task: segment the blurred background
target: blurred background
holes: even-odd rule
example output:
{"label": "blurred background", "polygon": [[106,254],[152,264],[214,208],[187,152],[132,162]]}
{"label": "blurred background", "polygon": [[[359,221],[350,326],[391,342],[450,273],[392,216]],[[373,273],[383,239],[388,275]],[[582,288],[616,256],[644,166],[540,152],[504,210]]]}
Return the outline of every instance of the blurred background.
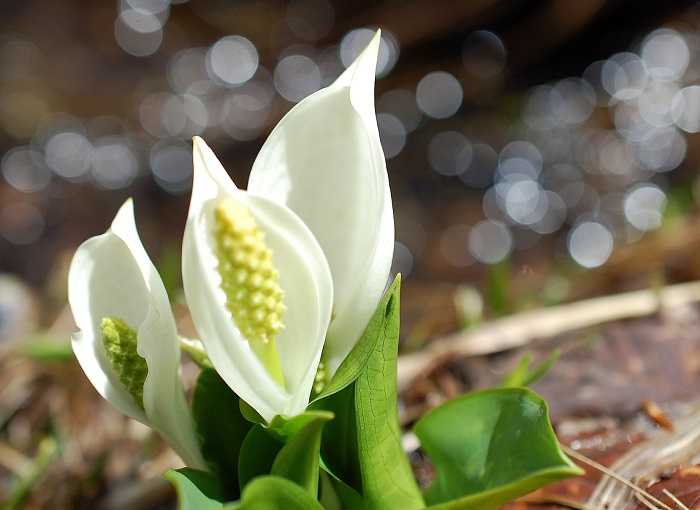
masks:
{"label": "blurred background", "polygon": [[0,271],[18,274],[32,285],[43,285],[54,263],[88,236],[104,231],[124,197],[133,196],[145,241],[156,259],[163,245],[176,240],[182,229],[191,181],[190,138],[202,135],[215,149],[236,181],[243,186],[257,150],[279,118],[302,98],[333,81],[354,58],[378,26],[383,29],[376,98],[378,118],[396,206],[397,241],[395,269],[409,279],[475,279],[484,265],[510,260],[560,261],[589,269],[605,264],[616,247],[628,245],[660,226],[665,215],[686,211],[694,201],[692,188],[697,158],[695,134],[700,128],[700,9],[691,2],[559,1],[363,1],[348,3],[329,1],[124,0],[117,2],[3,0],[0,30]]}
{"label": "blurred background", "polygon": [[[482,313],[481,296],[486,296],[486,314],[495,315],[591,295],[700,277],[700,230],[695,228],[700,140],[700,4],[691,1],[575,0],[357,0],[351,3],[338,0],[119,0],[0,0],[0,340],[8,345],[28,332],[55,331],[65,340],[65,273],[72,253],[82,240],[105,231],[122,201],[134,196],[140,235],[171,289],[179,285],[179,249],[191,184],[191,136],[207,139],[239,186],[244,187],[256,153],[275,123],[299,100],[332,82],[363,48],[378,27],[382,30],[375,105],[394,198],[397,238],[393,271],[403,273],[405,285],[404,329],[423,339],[459,327],[459,321]],[[467,285],[475,293],[455,309],[455,289]],[[4,431],[19,408],[8,404],[2,410]],[[34,378],[46,377],[46,367],[26,372]],[[27,449],[34,451],[36,436],[26,432]],[[4,368],[0,380],[6,385],[12,373]]]}

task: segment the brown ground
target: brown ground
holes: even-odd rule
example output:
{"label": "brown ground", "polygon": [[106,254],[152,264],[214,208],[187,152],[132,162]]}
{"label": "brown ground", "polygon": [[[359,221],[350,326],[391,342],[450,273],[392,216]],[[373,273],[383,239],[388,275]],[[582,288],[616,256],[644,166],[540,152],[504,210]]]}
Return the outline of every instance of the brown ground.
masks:
{"label": "brown ground", "polygon": [[[608,467],[632,448],[665,437],[668,444],[685,441],[670,460],[646,461],[647,475],[653,494],[667,488],[690,508],[699,508],[700,465],[694,455],[700,451],[700,437],[695,437],[693,419],[700,421],[700,306],[691,302],[647,316],[615,321],[549,338],[538,338],[521,347],[479,356],[447,356],[433,361],[427,371],[410,382],[402,394],[401,420],[406,426],[446,398],[493,385],[529,351],[537,363],[557,348],[563,353],[548,375],[533,387],[549,402],[552,421],[562,443]],[[159,476],[170,467],[179,467],[180,461],[147,429],[112,410],[93,389],[70,354],[66,336],[74,328],[58,294],[33,295],[25,331],[4,342],[0,362],[0,494],[16,499],[8,508],[86,508],[127,509],[174,508],[173,489]],[[404,350],[408,350],[458,329],[452,298],[454,285],[411,282],[410,278],[403,287],[402,302]],[[696,243],[691,221],[674,231],[664,230],[636,247],[651,260],[642,267],[660,269],[667,279],[695,280]],[[627,288],[624,282],[654,281],[649,273],[619,262],[629,255],[619,253],[607,269],[586,273],[585,285],[579,286],[581,297],[590,296],[597,288],[609,293]],[[507,508],[563,508],[553,504],[537,505],[531,500],[546,501],[563,495],[581,504],[589,497],[600,477],[598,470],[587,468],[587,476],[559,483]],[[184,373],[186,383],[193,380],[196,370],[186,363]],[[37,329],[41,319],[52,326],[39,337]],[[425,481],[425,466],[416,462],[416,474]],[[673,246],[674,258],[663,247],[653,257],[654,246]],[[184,330],[188,329],[185,313],[179,313]]]}

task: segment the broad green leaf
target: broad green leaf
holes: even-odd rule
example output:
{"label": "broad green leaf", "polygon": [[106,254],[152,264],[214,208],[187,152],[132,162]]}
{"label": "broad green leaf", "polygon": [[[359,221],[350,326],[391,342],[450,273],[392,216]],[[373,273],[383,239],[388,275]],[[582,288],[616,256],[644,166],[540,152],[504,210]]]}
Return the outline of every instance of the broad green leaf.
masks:
{"label": "broad green leaf", "polygon": [[262,425],[256,424],[251,428],[243,441],[238,459],[238,473],[240,486],[243,490],[248,483],[258,476],[267,475],[271,472],[272,467],[276,457],[284,445],[284,443],[273,437]]}
{"label": "broad green leaf", "polygon": [[499,382],[498,387],[504,388],[507,387],[523,387],[532,385],[544,376],[549,370],[560,356],[560,351],[558,348],[545,360],[530,370],[531,356],[529,352],[524,355],[516,368],[511,371]]}
{"label": "broad green leaf", "polygon": [[377,341],[365,367],[361,371],[355,382],[355,398],[359,461],[362,474],[362,495],[368,508],[397,508],[406,509],[425,508],[424,503],[401,443],[401,433],[398,418],[397,383],[397,364],[399,333],[400,280],[399,276],[388,291],[382,327],[375,332]]}
{"label": "broad green leaf", "polygon": [[400,280],[398,276],[383,298],[358,344],[341,366],[329,386],[311,406],[315,409],[325,409],[335,413],[335,418],[324,429],[322,448],[322,460],[329,473],[361,495],[367,508],[423,508],[424,504],[401,444],[401,436],[398,421],[396,378],[396,365],[399,329],[399,298]]}
{"label": "broad green leaf", "polygon": [[238,468],[238,461],[241,445],[252,424],[243,417],[239,409],[239,399],[212,367],[203,367],[199,375],[193,392],[192,409],[197,431],[201,441],[203,455],[205,459],[222,481],[229,491],[228,495],[231,500],[237,499],[239,495]]}
{"label": "broad green leaf", "polygon": [[178,496],[179,508],[186,510],[222,510],[223,506],[222,502],[226,501],[226,490],[221,486],[220,481],[216,476],[210,473],[189,468],[185,468],[178,470],[170,470],[162,475],[174,485]]}
{"label": "broad green leaf", "polygon": [[387,317],[386,310],[394,289],[401,284],[398,276],[390,289],[384,295],[363,334],[349,355],[342,363],[330,383],[310,405],[308,409],[323,409],[334,413],[335,417],[325,428],[322,440],[322,460],[326,469],[336,479],[340,480],[360,493],[362,489],[362,481],[357,451],[357,429],[355,409],[355,391],[354,382],[366,366],[370,357],[376,348],[384,329]]}
{"label": "broad green leaf", "polygon": [[378,343],[385,334],[384,330],[387,322],[387,309],[394,294],[398,297],[400,286],[400,275],[397,275],[392,285],[380,301],[374,314],[356,345],[341,364],[329,384],[315,400],[318,400],[333,394],[348,386],[357,379],[366,366]]}
{"label": "broad green leaf", "polygon": [[263,476],[253,480],[244,488],[240,502],[225,506],[223,510],[231,510],[235,509],[244,510],[324,510],[317,500],[309,495],[306,491],[296,484],[283,478],[275,476]]}
{"label": "broad green leaf", "polygon": [[272,466],[271,474],[283,477],[298,484],[308,492],[313,498],[318,498],[319,462],[321,439],[321,434],[326,423],[333,418],[332,413],[318,413],[317,417],[305,424],[301,430],[294,434],[279,452]]}
{"label": "broad green leaf", "polygon": [[442,509],[473,509],[486,510],[499,508],[503,504],[529,492],[564,478],[582,474],[582,470],[570,461],[559,448],[558,441],[549,422],[546,403],[540,396],[525,388],[489,390],[470,394],[447,402],[429,413],[416,424],[414,431],[420,440],[424,450],[435,466],[437,478],[424,494],[428,503]]}

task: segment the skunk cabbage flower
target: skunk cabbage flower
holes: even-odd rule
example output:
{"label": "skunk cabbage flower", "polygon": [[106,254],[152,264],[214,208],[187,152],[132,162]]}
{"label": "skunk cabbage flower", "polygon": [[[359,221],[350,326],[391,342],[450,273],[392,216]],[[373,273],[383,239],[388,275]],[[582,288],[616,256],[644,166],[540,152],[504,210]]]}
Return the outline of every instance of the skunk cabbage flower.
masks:
{"label": "skunk cabbage flower", "polygon": [[303,412],[307,405],[331,315],[333,289],[329,268],[321,249],[304,223],[285,206],[237,189],[207,145],[199,138],[194,139],[194,178],[191,202],[184,235],[182,261],[183,283],[191,315],[201,341],[214,367],[227,384],[268,422],[277,414],[292,416]]}
{"label": "skunk cabbage flower", "polygon": [[323,358],[328,371],[333,374],[361,336],[386,287],[394,250],[394,229],[392,205],[384,155],[380,142],[374,107],[374,79],[380,40],[379,31],[368,46],[352,65],[330,86],[317,92],[302,101],[283,118],[266,141],[254,163],[249,180],[248,191],[286,205],[296,213],[310,229],[322,248],[330,266],[334,287],[333,320],[327,335]]}
{"label": "skunk cabbage flower", "polygon": [[354,346],[369,321],[386,286],[393,251],[394,231],[388,180],[374,112],[373,87],[379,40],[379,33],[361,55],[333,84],[301,101],[278,123],[254,163],[247,192],[237,188],[207,145],[196,137],[194,143],[194,183],[183,245],[183,283],[193,321],[213,365],[229,386],[268,422],[276,415],[295,416],[306,409],[322,353],[326,369],[332,374]]}
{"label": "skunk cabbage flower", "polygon": [[70,265],[69,278],[69,301],[79,332],[72,335],[72,346],[80,365],[98,392],[119,411],[149,426],[159,433],[189,467],[207,469],[201,455],[192,420],[180,380],[180,352],[177,331],[165,288],[156,270],[145,251],[136,230],[132,201],[128,200],[119,210],[109,230],[105,233],[87,240],[77,250]]}

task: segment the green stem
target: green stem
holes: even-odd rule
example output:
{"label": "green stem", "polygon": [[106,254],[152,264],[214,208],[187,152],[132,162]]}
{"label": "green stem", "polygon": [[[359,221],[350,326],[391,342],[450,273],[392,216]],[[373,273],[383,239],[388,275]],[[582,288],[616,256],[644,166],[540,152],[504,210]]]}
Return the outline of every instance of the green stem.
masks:
{"label": "green stem", "polygon": [[197,339],[190,339],[180,336],[179,337],[179,341],[181,350],[198,366],[202,369],[206,367],[211,368],[212,364],[201,342]]}
{"label": "green stem", "polygon": [[276,347],[276,342],[273,340],[265,342],[254,340],[250,340],[249,343],[252,349],[261,361],[268,372],[283,388],[286,388]]}

